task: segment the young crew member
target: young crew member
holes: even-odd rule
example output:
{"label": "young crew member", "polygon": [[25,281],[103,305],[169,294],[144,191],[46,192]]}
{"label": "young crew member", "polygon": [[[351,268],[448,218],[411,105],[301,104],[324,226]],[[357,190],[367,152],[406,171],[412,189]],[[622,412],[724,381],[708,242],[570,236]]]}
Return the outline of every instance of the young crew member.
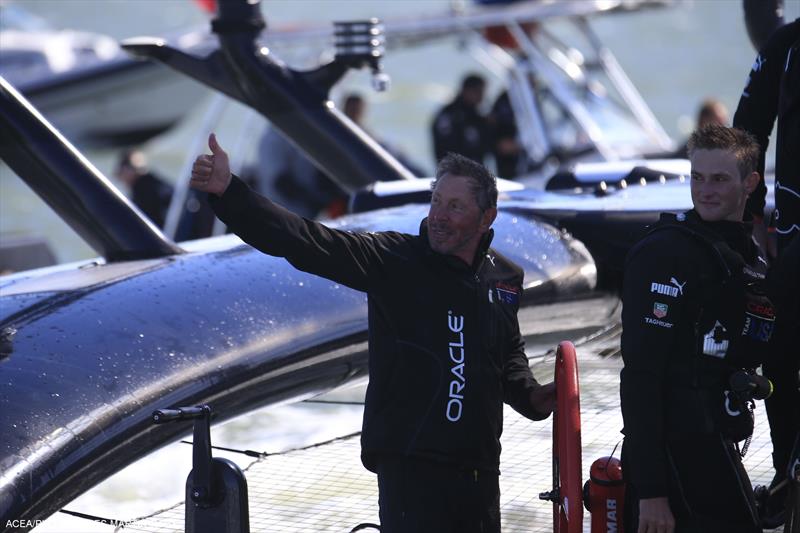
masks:
{"label": "young crew member", "polygon": [[516,315],[522,288],[522,270],[490,248],[496,212],[497,190],[494,177],[481,165],[457,154],[447,155],[438,165],[428,217],[422,221],[419,236],[393,232],[356,232],[336,230],[298,216],[248,189],[238,178],[231,176],[227,155],[212,136],[208,139],[212,154],[198,156],[193,167],[191,186],[210,193],[211,204],[221,220],[246,242],[265,253],[285,258],[296,267],[367,293],[369,332],[369,383],[366,395],[362,437],[362,463],[378,475],[381,532],[388,533],[435,531],[458,533],[500,532],[498,473],[504,401],[532,420],[544,419],[552,411],[555,399],[554,384],[539,385],[530,372]]}
{"label": "young crew member", "polygon": [[756,170],[759,148],[752,136],[742,131],[713,124],[696,131],[688,141],[693,209],[681,215],[665,215],[627,256],[623,288],[621,402],[624,423],[623,470],[629,483],[626,525],[634,533],[696,532],[701,533],[760,533],[751,484],[743,468],[737,443],[752,433],[752,419],[746,405],[731,390],[731,377],[740,370],[757,368],[766,352],[775,316],[771,304],[762,289],[767,264],[750,234],[751,226],[742,222],[745,204],[760,178]]}

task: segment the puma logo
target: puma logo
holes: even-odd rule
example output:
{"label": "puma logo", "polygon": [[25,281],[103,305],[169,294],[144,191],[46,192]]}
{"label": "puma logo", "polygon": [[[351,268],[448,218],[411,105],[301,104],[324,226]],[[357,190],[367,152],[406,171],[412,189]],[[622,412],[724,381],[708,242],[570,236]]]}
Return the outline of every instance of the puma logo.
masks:
{"label": "puma logo", "polygon": [[671,277],[670,282],[672,284],[676,286],[681,296],[683,295],[683,287],[685,286],[686,282],[682,283],[678,282],[675,277]]}

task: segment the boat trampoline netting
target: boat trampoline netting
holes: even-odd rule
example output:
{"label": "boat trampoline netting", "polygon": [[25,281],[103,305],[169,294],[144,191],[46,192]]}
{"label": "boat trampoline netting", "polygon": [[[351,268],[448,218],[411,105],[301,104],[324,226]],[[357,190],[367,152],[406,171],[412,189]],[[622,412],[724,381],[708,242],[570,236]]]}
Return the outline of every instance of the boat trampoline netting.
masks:
{"label": "boat trampoline netting", "polygon": [[[278,533],[316,532],[347,533],[360,524],[378,523],[377,484],[375,475],[364,469],[360,462],[360,447],[358,435],[351,435],[319,445],[268,456],[250,463],[245,470],[248,486],[251,531]],[[552,421],[531,422],[506,407],[504,426],[500,484],[503,532],[552,533],[552,503],[539,500],[538,493],[552,489],[551,457]],[[618,355],[619,328],[615,327],[599,337],[577,345],[580,386],[584,480],[592,462],[599,457],[610,455],[621,439],[622,421],[619,406],[619,372],[623,363]],[[757,402],[755,432],[744,462],[754,484],[768,484],[772,476],[769,430],[763,402]],[[138,531],[154,533],[184,532],[184,504],[178,503],[172,507],[127,524],[117,531]],[[535,359],[533,370],[538,380],[552,381],[554,356],[552,352]],[[584,512],[584,531],[589,531],[590,514]],[[376,531],[367,527],[361,531]]]}

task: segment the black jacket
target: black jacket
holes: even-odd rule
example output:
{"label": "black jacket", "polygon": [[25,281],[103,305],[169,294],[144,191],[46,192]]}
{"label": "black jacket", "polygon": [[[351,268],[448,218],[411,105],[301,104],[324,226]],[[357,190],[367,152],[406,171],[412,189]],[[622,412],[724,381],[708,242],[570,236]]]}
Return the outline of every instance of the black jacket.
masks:
{"label": "black jacket", "polygon": [[432,131],[435,157],[437,162],[449,152],[460,154],[482,164],[486,155],[490,152],[491,146],[489,127],[487,119],[479,113],[478,109],[468,105],[459,97],[439,111],[432,122]]}
{"label": "black jacket", "polygon": [[492,149],[497,169],[497,175],[503,178],[512,179],[524,171],[520,167],[524,154],[521,150],[514,153],[502,153],[497,146],[502,141],[512,140],[516,143],[518,138],[518,128],[508,92],[504,91],[496,100],[491,111],[491,135],[493,143]]}
{"label": "black jacket", "polygon": [[[765,157],[770,135],[777,117],[775,178],[780,185],[775,192],[775,203],[779,212],[775,225],[780,236],[779,241],[784,247],[793,234],[797,233],[800,226],[800,162],[796,152],[800,146],[800,18],[777,29],[756,58],[734,116],[733,125],[753,133],[761,146],[760,171],[764,176]],[[757,216],[763,216],[766,190],[763,179],[748,200],[748,211]]]}
{"label": "black jacket", "polygon": [[[763,303],[755,287],[763,281],[766,264],[751,237],[747,224],[732,222],[703,222],[693,210],[678,219],[663,214],[660,229],[651,232],[631,250],[626,261],[623,289],[622,340],[621,404],[624,424],[626,456],[626,477],[634,483],[641,498],[665,496],[668,491],[667,440],[699,434],[722,433],[720,415],[729,376],[737,369],[756,367],[765,353],[775,313],[768,308],[761,317],[757,306]],[[699,232],[718,242],[713,246]]]}
{"label": "black jacket", "polygon": [[429,249],[424,220],[419,237],[396,232],[360,233],[337,230],[300,217],[251,191],[235,177],[223,197],[210,200],[216,213],[242,240],[268,254],[285,258],[298,269],[321,276],[368,294],[369,348],[369,383],[366,395],[362,437],[362,462],[374,472],[382,455],[396,455],[429,459],[469,468],[498,471],[502,425],[502,404],[504,400],[530,419],[544,418],[530,407],[529,395],[538,385],[530,372],[516,316],[523,276],[520,268],[485,246],[472,267],[455,258],[438,254]]}
{"label": "black jacket", "polygon": [[152,173],[148,172],[139,176],[134,184],[132,188],[132,200],[136,206],[156,224],[160,228],[164,227],[165,220],[173,192],[173,187]]}

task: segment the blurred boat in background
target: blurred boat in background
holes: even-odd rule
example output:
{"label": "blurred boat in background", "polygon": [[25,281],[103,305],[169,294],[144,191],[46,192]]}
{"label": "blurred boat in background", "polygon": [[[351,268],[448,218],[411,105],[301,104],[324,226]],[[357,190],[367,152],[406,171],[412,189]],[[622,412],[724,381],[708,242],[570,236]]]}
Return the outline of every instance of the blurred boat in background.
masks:
{"label": "blurred boat in background", "polygon": [[[139,61],[122,51],[115,39],[101,34],[55,28],[15,3],[1,3],[0,10],[0,74],[17,88],[66,136],[82,146],[114,146],[140,143],[168,130],[202,102],[209,92],[200,85],[154,62]],[[208,44],[208,30],[204,28],[165,38],[182,48],[201,53]]]}

